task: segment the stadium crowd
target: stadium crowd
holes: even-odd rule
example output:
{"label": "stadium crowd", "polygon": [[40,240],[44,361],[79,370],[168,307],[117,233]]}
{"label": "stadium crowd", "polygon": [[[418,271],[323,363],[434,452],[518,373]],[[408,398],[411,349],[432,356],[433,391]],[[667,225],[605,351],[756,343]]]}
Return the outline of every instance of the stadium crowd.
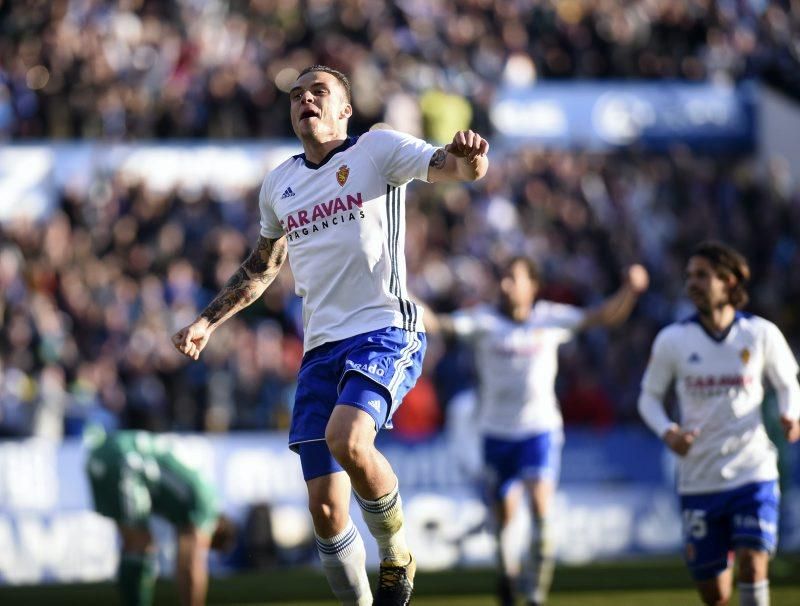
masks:
{"label": "stadium crowd", "polygon": [[238,138],[290,136],[287,105],[281,102],[280,92],[301,68],[319,61],[352,75],[356,113],[350,127],[359,132],[388,114],[415,111],[414,97],[444,91],[468,101],[476,129],[489,135],[485,118],[494,89],[503,84],[528,84],[539,78],[661,78],[728,81],[754,77],[770,80],[800,98],[799,14],[797,2],[685,0],[514,0],[405,0],[398,2],[351,0],[239,0],[199,2],[192,0],[35,0],[0,4],[0,138]]}
{"label": "stadium crowd", "polygon": [[[87,418],[101,419],[107,424],[162,429],[219,431],[286,427],[302,352],[300,304],[287,266],[262,300],[228,322],[216,335],[198,363],[187,363],[174,350],[168,336],[195,316],[234,271],[258,235],[256,190],[224,203],[207,192],[160,194],[119,174],[97,174],[86,190],[64,189],[59,210],[44,224],[22,219],[0,225],[0,431],[6,435],[59,435],[78,432]],[[754,271],[751,308],[781,325],[796,352],[800,347],[800,319],[795,302],[800,296],[800,277],[791,268],[800,266],[800,193],[784,165],[776,161],[764,174],[750,158],[710,159],[679,149],[669,155],[556,153],[530,149],[514,154],[496,154],[489,175],[476,186],[412,187],[409,192],[407,249],[410,290],[443,312],[491,298],[495,287],[493,267],[521,251],[540,261],[544,282],[543,297],[588,306],[614,290],[623,265],[642,260],[652,273],[652,287],[641,300],[633,319],[614,332],[594,331],[562,349],[559,393],[567,422],[602,426],[636,419],[636,399],[648,349],[658,328],[690,311],[680,289],[686,251],[703,237],[722,237],[748,255]],[[449,401],[469,383],[470,357],[461,347],[433,340],[425,374],[397,421],[399,436],[416,439],[436,430]]]}

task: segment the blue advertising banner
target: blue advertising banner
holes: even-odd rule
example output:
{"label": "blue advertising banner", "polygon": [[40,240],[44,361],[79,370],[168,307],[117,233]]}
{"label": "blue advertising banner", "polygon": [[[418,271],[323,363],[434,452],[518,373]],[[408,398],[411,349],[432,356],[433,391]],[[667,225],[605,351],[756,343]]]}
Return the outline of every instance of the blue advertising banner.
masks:
{"label": "blue advertising banner", "polygon": [[[559,560],[576,564],[604,559],[680,552],[681,518],[672,482],[672,458],[657,438],[641,427],[603,431],[567,430],[560,487],[555,498],[554,532]],[[85,453],[79,440],[71,439],[61,443],[38,440],[0,442],[0,584],[100,581],[114,578],[118,561],[118,538],[113,522],[94,513],[84,471]],[[412,446],[384,440],[381,447],[397,473],[403,496],[408,541],[415,547],[420,569],[439,570],[462,566],[492,566],[495,555],[495,536],[482,490],[480,467],[475,442],[445,437]],[[306,505],[306,492],[297,456],[287,448],[287,437],[281,433],[243,433],[218,436],[195,434],[169,434],[165,436],[177,456],[209,477],[217,491],[224,511],[242,523],[253,506],[267,504],[273,541],[284,562],[289,555],[291,563],[316,563],[312,527]],[[800,500],[796,484],[788,483],[784,492],[781,549],[800,550]],[[152,526],[159,546],[160,570],[168,574],[174,563],[173,529],[157,519]],[[378,566],[377,552],[355,504],[351,515],[365,538],[370,566]],[[513,521],[522,551],[531,525],[524,509]],[[224,573],[234,562],[211,558],[212,574]],[[790,464],[796,469],[799,449],[792,447]]]}
{"label": "blue advertising banner", "polygon": [[580,148],[600,151],[632,145],[645,149],[663,151],[680,142],[698,151],[719,152],[744,152],[753,150],[755,143],[755,86],[750,83],[732,86],[672,81],[632,82],[618,81],[573,81],[569,82],[543,82],[527,88],[509,87],[499,90],[490,113],[492,122],[506,144],[535,143],[558,148]]}

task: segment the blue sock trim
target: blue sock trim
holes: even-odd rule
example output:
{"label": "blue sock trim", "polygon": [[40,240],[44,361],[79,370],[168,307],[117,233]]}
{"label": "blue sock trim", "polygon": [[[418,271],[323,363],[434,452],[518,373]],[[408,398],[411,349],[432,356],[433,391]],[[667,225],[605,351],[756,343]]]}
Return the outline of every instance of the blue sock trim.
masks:
{"label": "blue sock trim", "polygon": [[317,537],[316,542],[317,547],[320,552],[325,554],[332,555],[343,552],[358,539],[358,532],[355,526],[351,524],[350,530],[346,532],[345,536],[332,543],[322,541],[328,541]]}
{"label": "blue sock trim", "polygon": [[[367,500],[361,497],[354,491],[353,492],[355,499],[363,511],[375,514],[381,514],[385,513],[396,506],[397,501],[399,497],[399,491],[396,487],[395,490],[387,495],[376,501]],[[383,499],[387,499],[387,501],[383,503]]]}

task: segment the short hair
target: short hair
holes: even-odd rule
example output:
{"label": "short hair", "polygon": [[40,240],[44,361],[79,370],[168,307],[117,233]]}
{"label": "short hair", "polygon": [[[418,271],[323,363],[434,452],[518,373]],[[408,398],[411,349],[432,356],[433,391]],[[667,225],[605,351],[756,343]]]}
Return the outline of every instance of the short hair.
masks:
{"label": "short hair", "polygon": [[347,76],[343,73],[335,69],[328,66],[318,64],[307,67],[300,72],[298,78],[308,73],[317,72],[323,72],[334,76],[340,83],[344,89],[347,103],[351,103],[352,96],[351,85]]}
{"label": "short hair", "polygon": [[749,265],[744,256],[731,247],[717,241],[708,240],[698,244],[690,255],[706,258],[711,264],[717,276],[724,279],[731,277],[735,278],[735,283],[729,290],[729,301],[737,310],[742,308],[750,301],[746,288],[751,276]]}
{"label": "short hair", "polygon": [[511,258],[503,267],[502,274],[504,276],[509,274],[513,266],[519,263],[523,265],[526,270],[531,281],[539,283],[540,274],[538,266],[534,260],[528,257],[522,255],[518,255]]}

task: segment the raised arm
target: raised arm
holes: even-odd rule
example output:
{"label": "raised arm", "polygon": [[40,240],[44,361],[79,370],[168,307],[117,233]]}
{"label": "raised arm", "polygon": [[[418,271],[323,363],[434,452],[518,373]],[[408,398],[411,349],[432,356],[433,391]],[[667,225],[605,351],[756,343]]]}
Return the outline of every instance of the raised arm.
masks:
{"label": "raised arm", "polygon": [[633,309],[640,294],[647,289],[649,282],[649,276],[647,271],[642,265],[634,264],[628,268],[624,284],[619,290],[596,307],[588,310],[580,327],[582,329],[598,326],[612,327],[620,324],[626,320]]}
{"label": "raised arm", "polygon": [[453,338],[456,333],[454,324],[451,314],[443,314],[436,313],[428,306],[418,300],[414,300],[417,304],[422,306],[423,312],[424,325],[427,332],[434,335],[440,335],[447,339]]}
{"label": "raised arm", "polygon": [[260,297],[277,275],[287,255],[286,236],[276,239],[260,236],[257,245],[215,298],[193,323],[177,332],[172,338],[175,347],[183,354],[196,360],[207,343],[212,333],[225,321]]}
{"label": "raised arm", "polygon": [[451,143],[440,149],[436,150],[430,160],[428,175],[428,182],[453,182],[474,181],[483,177],[487,172],[489,163],[488,158],[489,143],[478,134],[470,130],[465,131],[459,131],[455,134]]}

